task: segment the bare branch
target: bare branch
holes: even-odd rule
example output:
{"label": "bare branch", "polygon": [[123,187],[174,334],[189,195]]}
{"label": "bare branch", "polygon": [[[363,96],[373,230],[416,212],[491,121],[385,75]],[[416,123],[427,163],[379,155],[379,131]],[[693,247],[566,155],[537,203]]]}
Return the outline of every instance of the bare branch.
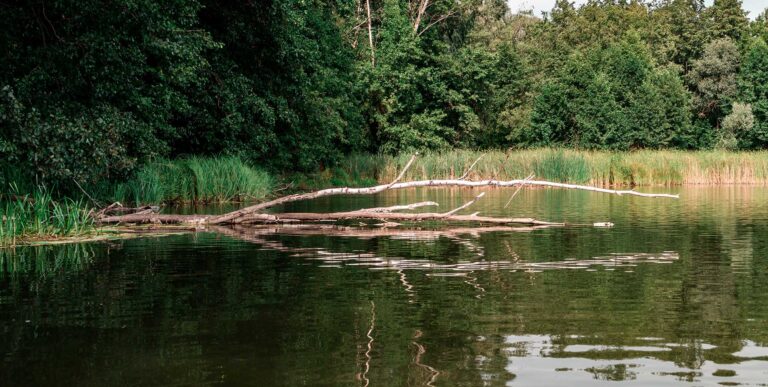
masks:
{"label": "bare branch", "polygon": [[366,0],[367,23],[368,29],[369,42],[371,53],[371,59],[372,67],[375,67],[375,50],[373,38],[372,27],[371,13],[370,4],[370,0]]}
{"label": "bare branch", "polygon": [[390,188],[395,184],[402,179],[407,171],[411,166],[417,157],[418,156],[418,152],[414,154],[413,154],[402,170],[400,174],[389,184],[388,188]]}
{"label": "bare branch", "polygon": [[403,177],[415,160],[419,153],[415,153],[407,163],[399,175],[390,184],[364,188],[335,188],[302,194],[297,194],[286,196],[270,201],[251,206],[222,215],[211,217],[208,222],[214,224],[237,223],[236,219],[240,217],[282,204],[297,201],[314,199],[320,197],[344,194],[367,194],[365,195],[375,194],[389,189],[396,185]]}
{"label": "bare branch", "polygon": [[364,239],[395,236],[403,239],[422,240],[442,237],[455,238],[462,235],[477,235],[489,232],[529,232],[553,227],[545,225],[533,226],[505,226],[501,225],[465,227],[454,227],[434,229],[412,228],[404,228],[396,229],[316,224],[292,224],[258,225],[254,224],[245,226],[238,225],[232,226],[213,226],[209,228],[210,231],[242,239],[257,236],[282,235],[313,236],[320,235]]}
{"label": "bare branch", "polygon": [[513,194],[512,195],[504,207],[506,209],[511,202],[514,198],[524,186],[526,182],[533,178],[535,174],[531,173],[525,180],[524,178],[524,183],[520,184]]}
{"label": "bare branch", "polygon": [[436,20],[430,23],[421,30],[417,35],[420,36],[430,28],[439,23],[445,20],[450,17],[454,16],[458,11],[454,10],[444,15],[443,15]]}
{"label": "bare branch", "polygon": [[421,24],[421,19],[425,12],[429,4],[429,0],[421,0],[420,3],[417,13],[413,28],[414,32],[414,33],[418,33],[420,22]]}
{"label": "bare branch", "polygon": [[678,198],[678,195],[668,194],[641,193],[633,190],[617,190],[580,185],[531,180],[533,174],[522,180],[499,181],[492,178],[484,181],[471,181],[463,180],[482,157],[481,155],[460,179],[427,180],[400,182],[413,164],[418,154],[414,154],[391,183],[370,187],[358,188],[332,188],[301,194],[289,195],[220,215],[180,215],[145,213],[151,211],[122,215],[113,215],[103,212],[94,214],[95,221],[102,224],[117,223],[186,224],[194,227],[227,224],[250,223],[271,223],[332,221],[352,219],[404,220],[411,221],[436,220],[501,224],[514,223],[537,225],[565,225],[561,223],[544,222],[529,218],[500,218],[480,216],[476,213],[469,215],[456,215],[457,212],[470,206],[485,194],[481,193],[472,200],[457,208],[444,213],[413,213],[407,214],[391,213],[395,211],[416,209],[421,207],[438,205],[433,202],[426,202],[332,213],[289,213],[265,214],[260,212],[266,209],[292,202],[337,195],[372,195],[391,189],[426,187],[518,187],[505,206],[505,209],[524,185],[582,190],[619,195],[628,195],[653,198]]}
{"label": "bare branch", "polygon": [[468,176],[471,171],[475,166],[485,155],[485,153],[483,154],[481,154],[471,165],[466,171],[458,180],[463,180]]}
{"label": "bare branch", "polygon": [[435,202],[431,201],[427,201],[406,205],[398,205],[386,207],[382,207],[363,209],[357,210],[357,212],[376,212],[381,213],[398,211],[405,210],[410,210],[423,207],[430,206],[438,206],[439,204]]}
{"label": "bare branch", "polygon": [[[358,188],[333,188],[302,194],[289,195],[269,201],[221,215],[169,215],[159,214],[112,216],[96,219],[101,223],[174,223],[213,224],[232,224],[256,219],[261,222],[268,221],[279,221],[274,215],[260,214],[259,211],[287,203],[304,200],[309,200],[327,196],[342,195],[369,195],[379,193],[386,190],[422,187],[514,187],[522,185],[583,190],[618,195],[627,195],[651,198],[679,198],[679,195],[671,194],[639,193],[633,190],[618,190],[580,185],[523,179],[519,180],[500,181],[496,180],[473,181],[459,180],[428,180],[405,182],[398,182],[412,164],[413,157],[398,177],[391,183],[372,187]],[[406,219],[405,215],[413,215],[416,220],[429,218],[423,214],[377,214],[383,219],[398,219],[397,216],[387,217],[391,215],[398,215],[402,219]],[[320,220],[324,214],[314,214],[312,218],[306,217],[306,219]],[[344,216],[336,215],[336,218],[350,219],[355,217],[348,215]]]}
{"label": "bare branch", "polygon": [[242,218],[237,224],[270,223],[278,223],[287,222],[291,223],[370,219],[379,220],[413,221],[416,222],[432,220],[438,220],[448,222],[465,222],[495,224],[514,224],[537,225],[564,226],[564,223],[541,221],[531,218],[503,218],[479,216],[475,214],[469,215],[453,215],[445,213],[376,213],[352,211],[353,212],[319,213],[280,213],[272,214],[274,219],[265,218],[262,214],[256,214]]}
{"label": "bare branch", "polygon": [[444,217],[449,217],[458,212],[470,206],[485,195],[485,192],[482,192],[478,195],[472,200],[468,202],[463,205],[443,214]]}

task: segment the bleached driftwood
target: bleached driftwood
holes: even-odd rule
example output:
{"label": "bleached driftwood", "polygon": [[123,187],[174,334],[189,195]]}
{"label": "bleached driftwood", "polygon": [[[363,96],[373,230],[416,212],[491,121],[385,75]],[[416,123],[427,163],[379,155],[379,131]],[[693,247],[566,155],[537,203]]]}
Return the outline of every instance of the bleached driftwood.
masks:
{"label": "bleached driftwood", "polygon": [[464,175],[457,179],[443,179],[400,182],[418,155],[413,155],[397,177],[390,183],[371,187],[355,188],[332,188],[306,193],[289,195],[219,215],[176,215],[149,213],[97,217],[99,223],[154,223],[175,224],[220,225],[248,223],[280,223],[318,221],[333,221],[351,219],[369,219],[414,221],[437,220],[455,222],[470,222],[500,224],[514,223],[532,225],[563,225],[563,223],[541,221],[529,218],[495,217],[480,216],[476,213],[469,215],[456,215],[459,211],[464,210],[482,197],[483,193],[461,206],[450,211],[442,213],[394,213],[394,211],[409,210],[438,204],[433,202],[425,202],[387,207],[372,208],[353,211],[326,213],[281,213],[265,214],[264,210],[288,203],[339,195],[373,195],[389,190],[423,187],[519,187],[515,194],[524,186],[559,188],[589,191],[608,194],[634,196],[649,198],[678,198],[678,195],[662,193],[643,193],[632,190],[619,190],[581,185],[534,180],[529,178],[503,181],[494,179],[471,181],[463,180],[477,162],[473,163]]}
{"label": "bleached driftwood", "polygon": [[421,202],[407,205],[397,205],[386,207],[380,207],[372,208],[357,210],[357,212],[385,213],[406,210],[412,210],[418,208],[429,206],[439,206],[439,204],[435,202],[430,201]]}

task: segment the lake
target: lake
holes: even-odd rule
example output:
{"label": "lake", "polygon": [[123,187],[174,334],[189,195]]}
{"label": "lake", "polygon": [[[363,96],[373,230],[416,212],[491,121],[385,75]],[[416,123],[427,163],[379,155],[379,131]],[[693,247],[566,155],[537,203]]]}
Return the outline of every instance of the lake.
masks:
{"label": "lake", "polygon": [[[480,211],[482,215],[534,217],[541,220],[569,222],[573,226],[541,228],[474,227],[465,224],[441,227],[433,222],[414,227],[361,227],[354,221],[341,228],[333,225],[248,227],[97,243],[0,250],[0,384],[10,386],[64,385],[91,386],[188,385],[319,386],[563,386],[768,385],[768,190],[761,187],[658,187],[643,191],[680,193],[681,199],[653,199],[551,189],[525,189],[504,209],[512,190],[489,189],[486,196],[462,213]],[[436,189],[391,191],[371,197],[335,197],[291,205],[286,211],[336,211],[435,200],[443,212],[471,199],[481,190]],[[593,222],[614,222],[615,228],[590,227]]]}

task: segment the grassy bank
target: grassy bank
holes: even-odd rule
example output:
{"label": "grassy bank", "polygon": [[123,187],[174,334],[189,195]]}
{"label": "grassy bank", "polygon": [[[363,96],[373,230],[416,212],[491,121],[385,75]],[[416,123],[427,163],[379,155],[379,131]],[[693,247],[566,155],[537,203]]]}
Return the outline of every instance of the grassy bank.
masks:
{"label": "grassy bank", "polygon": [[142,167],[131,180],[116,185],[108,196],[114,201],[125,203],[157,204],[164,203],[217,203],[261,200],[270,193],[274,186],[274,179],[266,172],[251,166],[236,157],[190,157],[176,160],[162,160],[149,163]]}
{"label": "grassy bank", "polygon": [[0,246],[12,246],[32,242],[38,240],[52,240],[69,237],[84,236],[95,232],[95,227],[88,210],[83,202],[67,199],[60,201],[54,201],[46,190],[39,189],[32,195],[7,197],[0,205]]}
{"label": "grassy bank", "polygon": [[[607,186],[715,184],[738,184],[761,185],[768,184],[768,151],[749,152],[648,150],[633,152],[613,152],[583,151],[560,149],[534,149],[505,152],[501,151],[489,151],[485,152],[462,150],[428,153],[421,155],[407,173],[403,180],[416,180],[459,177],[481,154],[485,154],[469,175],[468,179],[485,179],[492,177],[505,180],[523,178],[532,173],[539,179],[561,182]],[[365,185],[388,182],[394,179],[409,158],[409,153],[397,156],[375,155],[352,155],[337,167],[306,178],[297,178],[300,188],[314,188],[324,186]]]}

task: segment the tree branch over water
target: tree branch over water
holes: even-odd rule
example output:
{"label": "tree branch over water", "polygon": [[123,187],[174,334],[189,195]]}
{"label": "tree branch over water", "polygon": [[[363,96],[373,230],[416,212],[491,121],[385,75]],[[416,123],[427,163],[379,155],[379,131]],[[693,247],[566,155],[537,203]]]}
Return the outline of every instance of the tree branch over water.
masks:
{"label": "tree branch over water", "polygon": [[648,198],[671,198],[678,199],[678,195],[663,193],[643,193],[632,190],[617,190],[590,186],[535,180],[529,178],[503,181],[494,179],[476,181],[464,180],[465,175],[458,179],[444,179],[401,182],[407,171],[413,164],[418,154],[414,154],[405,165],[398,176],[390,183],[371,187],[353,188],[348,187],[327,189],[306,193],[289,195],[219,215],[175,215],[151,213],[141,213],[96,217],[98,222],[104,224],[128,223],[190,224],[199,226],[256,223],[285,223],[331,221],[358,219],[400,220],[417,222],[429,220],[447,222],[466,222],[500,224],[516,224],[562,226],[566,224],[539,220],[523,217],[496,217],[480,216],[476,213],[469,215],[457,215],[457,213],[467,208],[483,197],[483,192],[465,204],[447,212],[439,213],[430,212],[420,213],[394,213],[393,211],[412,209],[438,204],[433,202],[425,202],[396,206],[329,213],[263,213],[267,209],[292,202],[317,199],[322,197],[342,195],[371,195],[390,190],[421,187],[497,187],[502,188],[517,187],[517,191],[524,186],[558,188],[580,190],[624,196],[636,196]]}

